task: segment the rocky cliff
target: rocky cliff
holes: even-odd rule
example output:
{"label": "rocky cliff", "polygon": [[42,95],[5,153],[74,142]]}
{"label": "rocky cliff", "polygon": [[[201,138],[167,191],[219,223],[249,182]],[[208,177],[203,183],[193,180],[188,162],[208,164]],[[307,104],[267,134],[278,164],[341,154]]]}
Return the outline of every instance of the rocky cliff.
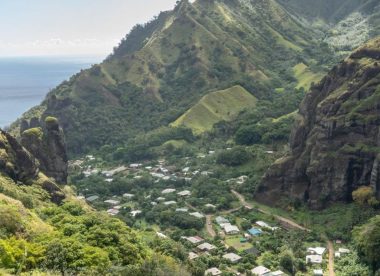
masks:
{"label": "rocky cliff", "polygon": [[291,150],[289,154],[275,163],[266,174],[257,192],[256,197],[259,201],[274,205],[280,203],[279,198],[283,199],[285,203],[291,201],[302,201],[314,208],[320,208],[331,202],[352,200],[352,191],[363,185],[371,185],[379,197],[380,189],[380,61],[380,37],[370,42],[357,50],[337,66],[318,84],[313,87],[301,104],[297,120],[291,135],[290,144]]}
{"label": "rocky cliff", "polygon": [[29,122],[23,120],[21,131],[21,143],[39,162],[39,166],[42,172],[43,172],[48,176],[54,178],[59,183],[63,184],[67,182],[68,170],[68,161],[63,131],[62,131],[56,118],[51,117],[47,117],[42,124],[32,120]]}

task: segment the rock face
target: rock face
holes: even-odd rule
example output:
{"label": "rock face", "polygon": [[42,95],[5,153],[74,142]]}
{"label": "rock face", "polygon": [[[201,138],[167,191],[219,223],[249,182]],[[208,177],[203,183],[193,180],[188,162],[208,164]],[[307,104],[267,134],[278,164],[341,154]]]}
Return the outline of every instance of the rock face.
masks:
{"label": "rock face", "polygon": [[39,172],[38,161],[26,150],[10,135],[4,131],[0,130],[0,171],[10,177],[15,181],[26,181],[35,178]]}
{"label": "rock face", "polygon": [[292,132],[290,143],[291,151],[288,156],[276,161],[265,175],[256,195],[257,200],[273,205],[281,203],[278,199],[282,198],[285,203],[291,201],[303,201],[313,208],[320,208],[331,202],[352,200],[352,191],[363,185],[371,185],[379,197],[380,191],[380,47],[380,39],[375,39],[357,50],[348,58],[335,67],[331,71],[318,85],[314,86],[301,104],[298,117]]}
{"label": "rock face", "polygon": [[44,125],[37,126],[33,120],[33,127],[29,129],[31,121],[28,128],[28,122],[23,122],[23,131],[21,134],[21,144],[30,152],[34,155],[39,162],[41,171],[45,173],[46,175],[55,179],[59,183],[63,184],[67,182],[68,170],[68,161],[63,131],[59,126],[57,119],[48,116],[45,120]]}

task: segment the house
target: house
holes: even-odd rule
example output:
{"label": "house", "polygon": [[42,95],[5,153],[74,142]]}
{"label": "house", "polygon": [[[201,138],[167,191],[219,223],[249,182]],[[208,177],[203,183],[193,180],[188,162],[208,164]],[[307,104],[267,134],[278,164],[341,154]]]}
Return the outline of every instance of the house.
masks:
{"label": "house", "polygon": [[184,213],[188,212],[188,208],[178,208],[174,211],[179,212],[186,212]]}
{"label": "house", "polygon": [[204,251],[206,252],[211,251],[217,248],[213,245],[206,242],[207,243],[203,243],[197,246],[197,247],[200,251]]}
{"label": "house", "polygon": [[338,252],[342,254],[349,254],[350,252],[350,250],[348,249],[343,248],[339,248]]}
{"label": "house", "polygon": [[133,194],[125,193],[123,195],[124,198],[132,198],[135,196]]}
{"label": "house", "polygon": [[248,254],[253,254],[251,255],[258,256],[260,253],[261,252],[257,249],[253,247],[250,248],[245,250],[244,252]]}
{"label": "house", "polygon": [[113,181],[113,179],[112,178],[108,178],[104,180],[108,183],[112,183]]}
{"label": "house", "polygon": [[339,252],[335,252],[335,255],[334,253],[335,258],[340,258],[341,257],[341,253]]}
{"label": "house", "polygon": [[257,221],[256,224],[263,228],[273,229],[272,228],[272,227],[266,223],[262,221]]}
{"label": "house", "polygon": [[204,240],[200,237],[198,236],[194,236],[192,237],[183,237],[183,239],[185,239],[191,243],[193,244],[197,244],[203,241]]}
{"label": "house", "polygon": [[272,276],[285,276],[286,275],[283,271],[279,270],[278,271],[272,272],[271,273]]}
{"label": "house", "polygon": [[168,194],[172,193],[176,191],[176,189],[174,189],[168,188],[170,189],[166,189],[161,192],[163,194]]}
{"label": "house", "polygon": [[307,249],[307,252],[313,254],[319,255],[323,255],[326,250],[326,248],[322,247],[311,247]]}
{"label": "house", "polygon": [[240,231],[238,227],[234,225],[232,225],[228,223],[229,224],[224,224],[224,230],[227,235],[231,235],[238,234]]}
{"label": "house", "polygon": [[321,264],[323,261],[323,259],[321,255],[307,255],[306,258],[306,263],[319,264]]}
{"label": "house", "polygon": [[156,234],[159,238],[166,239],[168,238],[165,234],[158,232],[156,232]]}
{"label": "house", "polygon": [[205,207],[208,208],[216,209],[216,206],[212,204],[206,204]]}
{"label": "house", "polygon": [[210,155],[215,154],[215,151],[211,150],[208,152]]}
{"label": "house", "polygon": [[187,190],[183,190],[185,191],[178,192],[177,195],[182,196],[190,196],[191,194],[191,192]]}
{"label": "house", "polygon": [[194,213],[190,213],[190,215],[200,219],[205,217],[204,216],[204,215],[198,212],[192,212]]}
{"label": "house", "polygon": [[193,260],[199,257],[199,255],[193,252],[189,252],[188,258],[189,260]]}
{"label": "house", "polygon": [[219,216],[215,219],[216,222],[219,226],[223,224],[229,223],[229,219],[228,221],[226,218]]}
{"label": "house", "polygon": [[259,236],[263,233],[262,232],[260,229],[256,228],[252,228],[248,230],[248,233],[253,236]]}
{"label": "house", "polygon": [[166,199],[164,197],[160,197],[155,200],[159,201],[164,201]]}
{"label": "house", "polygon": [[110,200],[106,200],[103,202],[111,205],[119,205],[120,203],[120,201],[116,200],[108,199]]}
{"label": "house", "polygon": [[152,172],[151,175],[153,177],[158,178],[162,178],[166,175],[160,173],[156,173]]}
{"label": "house", "polygon": [[238,255],[234,253],[229,253],[222,256],[224,257],[222,258],[226,259],[232,263],[236,263],[243,258]]}
{"label": "house", "polygon": [[163,203],[163,204],[167,206],[177,204],[177,202],[175,201],[167,201]]}
{"label": "house", "polygon": [[260,276],[269,275],[269,274],[271,271],[267,268],[263,266],[258,266],[251,270],[252,274],[255,275]]}
{"label": "house", "polygon": [[222,272],[218,269],[214,267],[212,268],[211,268],[205,271],[205,275],[208,276],[208,275],[217,276],[222,275]]}
{"label": "house", "polygon": [[133,169],[135,169],[139,168],[142,164],[141,164],[133,163],[135,164],[130,164],[129,167]]}
{"label": "house", "polygon": [[93,196],[91,196],[85,199],[89,202],[92,202],[100,198],[98,197],[100,196],[95,195]]}
{"label": "house", "polygon": [[156,206],[158,203],[153,201],[151,203],[152,206]]}
{"label": "house", "polygon": [[142,213],[142,211],[140,210],[134,210],[136,211],[132,211],[129,213],[133,216],[131,217],[136,217],[137,215]]}
{"label": "house", "polygon": [[118,214],[119,212],[119,210],[117,209],[112,208],[112,209],[107,210],[107,213],[112,216],[114,216]]}
{"label": "house", "polygon": [[190,169],[190,167],[186,167],[182,169],[183,174],[184,173],[188,173]]}
{"label": "house", "polygon": [[316,276],[323,276],[324,274],[323,275],[323,270],[321,269],[317,269],[319,270],[313,270],[313,275]]}

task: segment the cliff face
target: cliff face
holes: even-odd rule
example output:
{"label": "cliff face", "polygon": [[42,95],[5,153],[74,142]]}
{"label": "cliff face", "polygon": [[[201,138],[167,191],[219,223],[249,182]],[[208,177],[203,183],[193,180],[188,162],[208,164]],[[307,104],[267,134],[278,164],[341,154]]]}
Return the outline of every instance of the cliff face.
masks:
{"label": "cliff face", "polygon": [[21,143],[28,151],[32,153],[39,162],[39,166],[42,172],[43,172],[48,176],[54,178],[59,183],[63,184],[67,182],[68,170],[68,161],[63,131],[62,130],[59,125],[57,119],[51,117],[47,117],[43,125],[38,126],[33,120],[29,123],[24,120],[21,136]]}
{"label": "cliff face", "polygon": [[371,185],[379,196],[380,190],[380,39],[376,39],[361,47],[339,65],[333,68],[329,74],[317,85],[313,87],[301,104],[297,121],[292,132],[290,143],[291,151],[289,155],[279,160],[272,166],[264,177],[256,196],[257,200],[273,205],[279,202],[278,198],[303,201],[314,208],[319,208],[330,202],[351,200],[352,191],[363,185]]}

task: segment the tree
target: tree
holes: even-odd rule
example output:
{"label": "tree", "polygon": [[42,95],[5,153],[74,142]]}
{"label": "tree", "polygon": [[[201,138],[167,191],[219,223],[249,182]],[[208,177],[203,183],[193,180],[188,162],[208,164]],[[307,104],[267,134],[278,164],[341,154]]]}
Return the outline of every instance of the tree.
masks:
{"label": "tree", "polygon": [[252,126],[244,126],[239,129],[236,133],[235,138],[236,143],[242,145],[250,145],[260,143],[261,139],[261,136],[257,129],[258,128],[254,125]]}
{"label": "tree", "polygon": [[359,204],[362,205],[366,205],[375,206],[379,204],[379,203],[375,196],[375,193],[372,187],[367,186],[364,186],[360,187],[352,193],[353,200]]}
{"label": "tree", "polygon": [[380,268],[380,214],[369,221],[369,222],[361,226],[354,228],[353,233],[353,239],[359,253],[360,258],[361,258],[371,266],[373,272]]}
{"label": "tree", "polygon": [[280,262],[281,267],[293,275],[295,271],[294,261],[294,257],[293,253],[289,250],[285,250],[281,252],[279,260]]}

